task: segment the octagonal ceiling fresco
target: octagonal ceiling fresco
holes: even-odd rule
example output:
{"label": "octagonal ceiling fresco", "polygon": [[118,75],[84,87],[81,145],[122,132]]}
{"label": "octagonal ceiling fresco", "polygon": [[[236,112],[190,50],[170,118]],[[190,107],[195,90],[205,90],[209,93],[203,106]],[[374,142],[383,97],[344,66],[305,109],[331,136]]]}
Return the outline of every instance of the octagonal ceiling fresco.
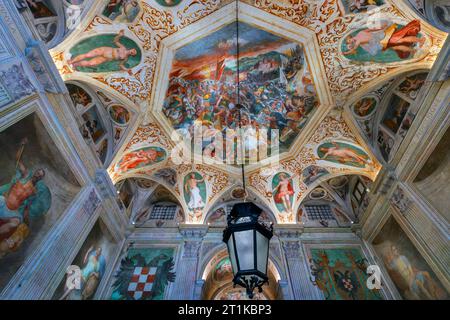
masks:
{"label": "octagonal ceiling fresco", "polygon": [[244,106],[241,122],[243,126],[250,125],[254,128],[264,128],[268,130],[269,138],[273,129],[279,130],[280,149],[282,152],[288,149],[319,105],[319,101],[302,45],[242,22],[229,24],[209,35],[183,46],[175,52],[168,88],[162,111],[174,129],[183,129],[193,134],[193,127],[198,124],[203,126],[203,130],[214,129],[221,131],[225,134],[225,129],[234,129],[239,127],[239,111],[236,107],[237,102]]}
{"label": "octagonal ceiling fresco", "polygon": [[[190,224],[188,204],[183,197],[184,179],[192,171],[198,172],[205,180],[207,195],[202,215],[197,222],[201,223],[216,202],[241,179],[237,167],[200,164],[175,165],[171,156],[178,145],[171,135],[171,129],[191,130],[195,122],[214,130],[235,129],[237,122],[235,106],[238,101],[247,105],[243,121],[255,126],[279,130],[282,155],[278,167],[272,168],[269,161],[248,166],[247,186],[274,214],[278,223],[296,223],[296,211],[309,192],[318,186],[320,180],[307,184],[310,168],[319,168],[323,179],[341,175],[362,175],[374,180],[382,166],[347,114],[348,105],[363,97],[376,86],[414,67],[426,70],[431,67],[447,36],[421,19],[401,1],[385,0],[368,7],[351,7],[352,2],[339,0],[319,1],[242,0],[238,1],[202,0],[170,1],[175,6],[165,6],[166,1],[141,0],[138,15],[120,19],[105,13],[105,8],[114,2],[96,1],[80,26],[57,47],[50,51],[64,81],[82,81],[109,94],[138,115],[139,121],[123,139],[107,171],[114,183],[130,177],[150,178],[159,170],[168,169],[175,171],[177,177],[171,187],[187,215],[186,221]],[[75,68],[73,58],[86,53],[84,43],[90,44],[89,50],[95,50],[100,45],[116,50],[123,46],[132,49],[125,64],[115,63],[114,67],[89,70]],[[374,24],[381,17],[384,29],[398,35],[414,33],[404,51],[411,52],[406,56],[398,55],[394,36],[383,48],[378,40],[381,32],[375,33]],[[280,206],[272,187],[280,171],[289,175],[292,192],[290,209]],[[373,37],[369,44],[352,44],[352,40],[369,34]],[[164,150],[165,157],[155,158],[153,150]],[[376,113],[368,107],[368,115]],[[126,162],[125,170],[117,170]],[[239,15],[240,23],[232,22]],[[384,59],[388,51],[391,59]],[[240,75],[238,87],[237,69]]]}

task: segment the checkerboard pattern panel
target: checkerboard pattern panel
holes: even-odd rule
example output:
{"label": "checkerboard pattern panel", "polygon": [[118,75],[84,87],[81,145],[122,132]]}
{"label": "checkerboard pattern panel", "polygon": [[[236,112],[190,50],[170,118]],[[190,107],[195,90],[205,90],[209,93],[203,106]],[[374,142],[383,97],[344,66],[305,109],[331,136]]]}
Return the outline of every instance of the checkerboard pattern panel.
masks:
{"label": "checkerboard pattern panel", "polygon": [[156,267],[136,267],[134,270],[133,275],[129,284],[128,289],[128,294],[136,300],[144,299],[150,296],[152,292],[153,283],[155,278],[155,276],[157,269]]}

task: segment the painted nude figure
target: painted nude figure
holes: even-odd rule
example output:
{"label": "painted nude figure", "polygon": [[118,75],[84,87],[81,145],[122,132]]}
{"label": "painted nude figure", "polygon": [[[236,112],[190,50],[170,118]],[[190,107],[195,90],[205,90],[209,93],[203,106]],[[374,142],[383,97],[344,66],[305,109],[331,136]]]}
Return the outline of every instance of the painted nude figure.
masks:
{"label": "painted nude figure", "polygon": [[285,173],[281,173],[280,172],[278,185],[276,186],[272,192],[275,193],[274,199],[276,203],[282,203],[285,210],[288,214],[292,213],[292,209],[291,196],[294,195],[294,192],[291,181],[296,177],[294,176],[290,177]]}
{"label": "painted nude figure", "polygon": [[128,153],[123,158],[123,159],[119,165],[119,172],[125,172],[129,170],[137,168],[141,164],[145,165],[153,163],[157,161],[159,157],[163,156],[162,152],[157,151],[153,149],[146,150],[140,150]]}
{"label": "painted nude figure", "polygon": [[394,50],[401,59],[406,59],[413,53],[416,51],[415,44],[422,46],[425,41],[424,37],[418,37],[421,27],[419,20],[414,20],[397,30],[398,25],[394,23],[389,24],[385,22],[380,28],[370,28],[359,31],[356,35],[348,36],[346,40],[348,51],[342,53],[345,55],[351,55],[356,53],[358,48],[360,47],[373,56],[375,56],[384,51],[390,48]]}
{"label": "painted nude figure", "polygon": [[[26,138],[21,141],[20,148],[16,155],[16,173],[10,184],[0,187],[0,224],[0,258],[11,250],[17,249],[29,233],[29,229],[27,225],[29,217],[44,214],[48,211],[48,208],[40,208],[41,210],[35,212],[31,207],[34,200],[40,196],[39,191],[47,187],[41,185],[42,181],[45,176],[45,171],[42,169],[38,169],[32,173],[26,168],[21,159],[25,146],[29,142]],[[50,199],[47,200],[50,204]]]}
{"label": "painted nude figure", "polygon": [[323,159],[327,159],[329,157],[334,157],[338,158],[338,161],[344,164],[347,162],[356,162],[365,165],[370,161],[362,156],[357,154],[355,151],[350,148],[340,146],[340,145],[335,142],[332,142],[333,147],[324,147],[320,148],[320,152],[324,152]]}
{"label": "painted nude figure", "polygon": [[408,299],[419,300],[427,299],[432,300],[441,299],[445,299],[446,294],[439,287],[427,271],[419,270],[413,266],[408,258],[400,253],[398,248],[394,245],[391,245],[390,252],[387,257],[387,265],[390,270],[395,273],[395,279],[400,283],[404,284],[404,291]]}
{"label": "painted nude figure", "polygon": [[131,75],[132,73],[131,69],[126,68],[125,65],[128,60],[130,56],[137,56],[137,51],[135,48],[129,49],[120,43],[120,39],[124,36],[124,30],[121,30],[114,39],[114,43],[118,48],[108,47],[100,47],[93,49],[85,54],[81,54],[67,61],[69,65],[71,65],[75,70],[79,67],[96,67],[104,63],[112,61],[120,61],[119,67],[122,71],[126,71]]}

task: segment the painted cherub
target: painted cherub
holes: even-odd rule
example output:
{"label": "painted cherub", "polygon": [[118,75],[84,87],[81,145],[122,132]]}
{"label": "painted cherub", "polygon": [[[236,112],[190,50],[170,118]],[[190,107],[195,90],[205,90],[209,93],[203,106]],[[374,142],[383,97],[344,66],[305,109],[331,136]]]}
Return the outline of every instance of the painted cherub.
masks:
{"label": "painted cherub", "polygon": [[137,51],[135,48],[129,49],[122,44],[120,40],[124,35],[124,30],[121,30],[114,39],[113,41],[117,48],[111,47],[100,47],[93,49],[85,54],[81,54],[67,61],[72,68],[76,69],[80,67],[96,67],[104,63],[112,61],[120,61],[119,66],[120,70],[124,71],[131,75],[132,71],[125,66],[130,56],[137,56]]}

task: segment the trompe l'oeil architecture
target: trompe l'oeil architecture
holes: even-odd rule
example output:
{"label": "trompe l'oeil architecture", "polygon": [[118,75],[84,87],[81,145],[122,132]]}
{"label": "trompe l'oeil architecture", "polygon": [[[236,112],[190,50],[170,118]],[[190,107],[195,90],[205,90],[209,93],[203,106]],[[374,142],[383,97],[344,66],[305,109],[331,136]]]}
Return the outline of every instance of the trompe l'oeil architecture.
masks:
{"label": "trompe l'oeil architecture", "polygon": [[[254,0],[232,1],[208,0],[5,0],[0,2],[0,273],[0,299],[188,300],[193,299],[240,300],[248,298],[243,288],[232,286],[233,266],[222,238],[232,206],[245,200],[261,208],[260,223],[272,224],[274,236],[270,240],[267,270],[268,283],[252,299],[274,300],[417,299],[450,299],[449,207],[450,203],[450,51],[448,38],[450,9],[449,1],[429,0]],[[382,285],[370,281],[367,269],[374,270]]]}

